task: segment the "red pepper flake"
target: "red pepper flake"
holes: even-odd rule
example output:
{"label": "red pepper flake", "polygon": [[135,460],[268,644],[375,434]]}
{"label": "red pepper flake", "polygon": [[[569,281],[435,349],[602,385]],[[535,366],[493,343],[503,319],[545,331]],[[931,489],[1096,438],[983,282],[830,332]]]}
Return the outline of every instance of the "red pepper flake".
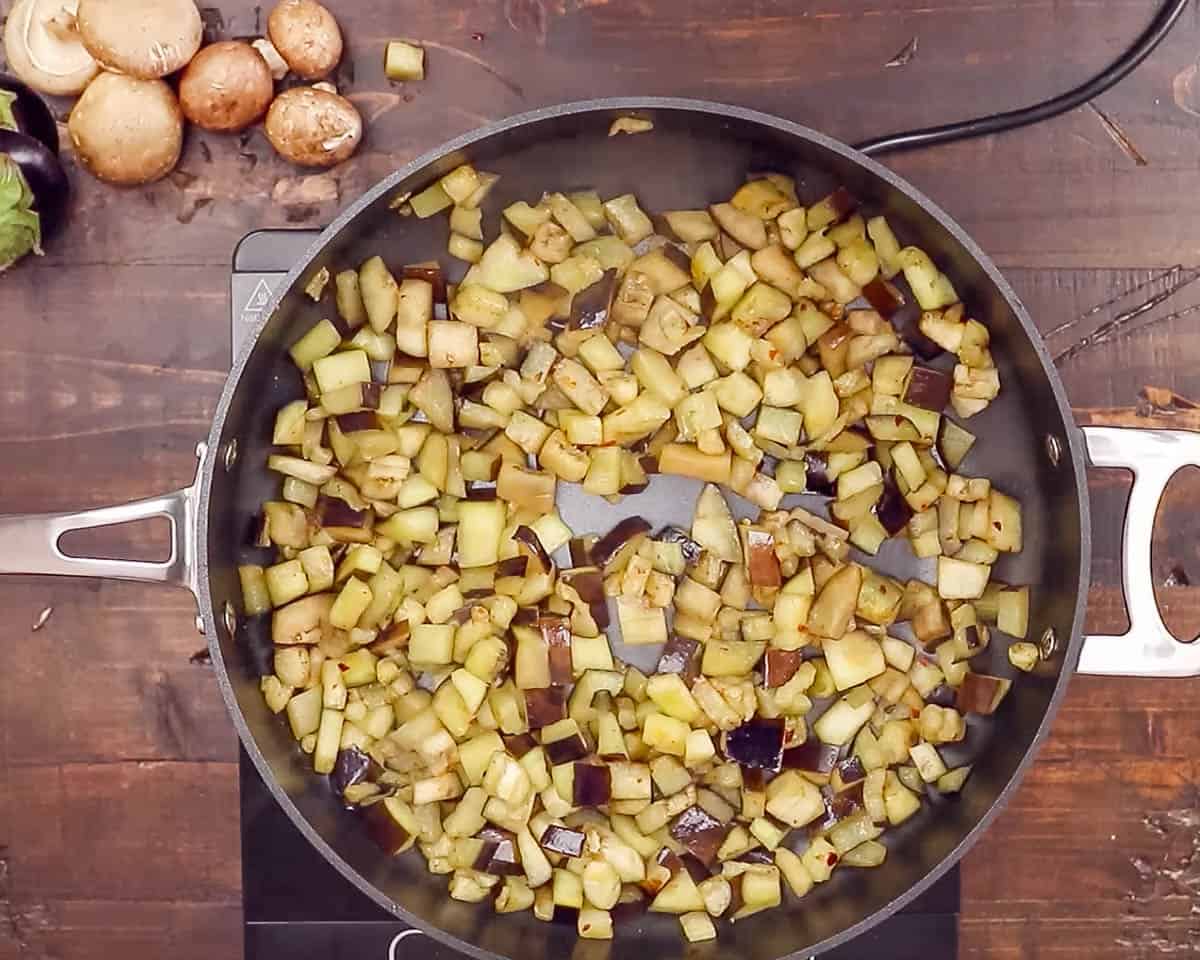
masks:
{"label": "red pepper flake", "polygon": [[827,865],[831,867],[835,865],[838,861],[838,855],[835,853],[830,853],[827,857]]}
{"label": "red pepper flake", "polygon": [[339,661],[338,666],[339,670],[343,672],[347,672],[350,668],[347,664],[340,662]]}

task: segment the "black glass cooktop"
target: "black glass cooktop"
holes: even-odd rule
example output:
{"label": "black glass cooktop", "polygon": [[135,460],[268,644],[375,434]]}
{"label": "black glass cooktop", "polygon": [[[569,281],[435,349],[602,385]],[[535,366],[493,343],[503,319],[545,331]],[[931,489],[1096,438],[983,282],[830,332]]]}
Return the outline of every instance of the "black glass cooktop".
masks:
{"label": "black glass cooktop", "polygon": [[[241,755],[241,813],[245,938],[245,957],[250,960],[450,960],[459,954],[393,918],[361,893],[320,856],[282,812],[243,751]],[[957,924],[960,899],[959,875],[956,868],[905,910],[847,946],[821,956],[830,960],[856,960],[867,955],[874,960],[954,960],[957,956]],[[305,230],[269,230],[249,234],[235,252],[231,284],[233,351],[240,350],[285,273],[302,255],[318,234]]]}

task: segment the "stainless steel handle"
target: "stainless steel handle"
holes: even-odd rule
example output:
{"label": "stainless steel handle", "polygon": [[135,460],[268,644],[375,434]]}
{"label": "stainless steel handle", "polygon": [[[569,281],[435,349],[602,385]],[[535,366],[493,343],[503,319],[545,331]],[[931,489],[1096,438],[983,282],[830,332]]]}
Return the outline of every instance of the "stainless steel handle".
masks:
{"label": "stainless steel handle", "polygon": [[[200,470],[189,488],[168,494],[121,505],[78,512],[0,516],[0,574],[39,574],[104,578],[170,584],[187,588],[198,597],[196,553],[196,514]],[[69,531],[133,522],[164,516],[170,521],[170,556],[163,562],[153,562],[75,557],[62,552],[58,541]],[[206,445],[200,444],[196,451],[199,461],[203,461]]]}
{"label": "stainless steel handle", "polygon": [[1180,643],[1164,624],[1157,606],[1151,571],[1151,546],[1154,522],[1161,496],[1173,475],[1184,466],[1200,464],[1200,434],[1180,431],[1100,427],[1082,427],[1089,459],[1094,467],[1131,470],[1134,478],[1124,523],[1122,554],[1122,585],[1131,626],[1123,636],[1085,636],[1078,671],[1086,674],[1155,677],[1184,677],[1200,675],[1200,642]]}

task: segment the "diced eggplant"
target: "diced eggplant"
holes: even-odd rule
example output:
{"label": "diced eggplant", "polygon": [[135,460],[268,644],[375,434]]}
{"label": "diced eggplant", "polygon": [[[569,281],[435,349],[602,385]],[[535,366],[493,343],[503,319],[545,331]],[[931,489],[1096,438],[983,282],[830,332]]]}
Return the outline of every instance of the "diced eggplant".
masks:
{"label": "diced eggplant", "polygon": [[754,587],[778,587],[782,585],[782,576],[780,564],[775,551],[775,536],[766,530],[751,527],[745,530],[745,551],[747,571],[750,584]]}
{"label": "diced eggplant", "polygon": [[806,492],[820,494],[826,496],[833,496],[836,488],[835,480],[830,477],[829,472],[828,456],[824,453],[806,452],[804,458],[806,481]]}
{"label": "diced eggplant", "polygon": [[506,749],[515,757],[519,759],[531,750],[538,746],[538,742],[532,734],[528,733],[508,735],[502,739]]}
{"label": "diced eggplant", "polygon": [[651,524],[641,516],[631,516],[622,520],[592,546],[590,553],[592,563],[603,569],[609,566],[622,550],[650,532]]}
{"label": "diced eggplant", "polygon": [[542,834],[539,843],[542,848],[548,851],[570,857],[578,857],[582,855],[586,838],[584,832],[550,823]]}
{"label": "diced eggplant", "polygon": [[691,534],[692,539],[716,558],[729,562],[740,562],[742,558],[742,549],[735,522],[719,487],[710,483],[705,486],[698,500],[693,519]]}
{"label": "diced eggplant", "polygon": [[364,430],[372,430],[379,429],[380,423],[377,413],[368,410],[339,415],[335,419],[340,430],[346,434]]}
{"label": "diced eggplant", "polygon": [[[555,765],[576,761],[586,756],[589,751],[588,745],[577,725],[571,720],[569,730],[564,731],[562,735],[552,739],[543,739],[543,746],[550,762]],[[548,733],[552,737],[558,731],[552,731]],[[564,723],[564,727],[569,725]]]}
{"label": "diced eggplant", "polygon": [[362,750],[356,746],[339,750],[333,771],[330,775],[331,784],[339,796],[345,793],[347,787],[375,777],[381,772],[381,768]]}
{"label": "diced eggplant", "polygon": [[574,589],[582,600],[589,605],[603,603],[606,599],[604,591],[603,577],[599,569],[593,566],[583,566],[564,570],[559,573],[559,578]]}
{"label": "diced eggplant", "polygon": [[423,264],[408,265],[401,268],[402,279],[419,279],[431,284],[435,310],[434,319],[445,319],[445,317],[437,315],[437,306],[440,305],[444,308],[447,303],[447,286],[444,274],[440,266],[434,263],[421,263]]}
{"label": "diced eggplant", "polygon": [[531,729],[539,729],[559,721],[566,717],[566,693],[562,687],[547,687],[549,688],[527,689],[523,691],[528,724]]}
{"label": "diced eggplant", "polygon": [[906,527],[913,515],[913,510],[894,482],[889,478],[884,481],[883,491],[874,507],[875,514],[880,523],[890,536],[896,536]]}
{"label": "diced eggplant", "polygon": [[724,754],[744,767],[758,768],[775,772],[781,769],[784,751],[784,719],[756,719],[726,733],[724,739]]}
{"label": "diced eggplant", "polygon": [[906,302],[903,293],[892,283],[881,276],[877,276],[862,288],[863,295],[873,308],[886,318],[890,317],[900,309]]}
{"label": "diced eggplant", "polygon": [[700,806],[692,806],[680,813],[670,824],[670,834],[704,865],[709,866],[716,862],[718,852],[729,830],[728,826],[714,817]]}
{"label": "diced eggplant", "polygon": [[593,284],[576,294],[571,303],[568,325],[572,330],[594,330],[603,328],[608,321],[610,304],[616,283],[616,269],[606,270],[600,281]]}
{"label": "diced eggplant", "polygon": [[791,680],[804,661],[804,650],[783,650],[772,648],[768,648],[764,656],[763,667],[763,685],[768,688],[775,688],[783,686]]}
{"label": "diced eggplant", "polygon": [[391,796],[364,809],[368,833],[384,852],[390,855],[395,855],[411,847],[415,841],[418,828],[417,820],[411,808],[399,797]]}
{"label": "diced eggplant", "polygon": [[940,413],[949,402],[953,386],[953,377],[947,372],[920,365],[914,365],[903,398],[905,402],[914,406]]}
{"label": "diced eggplant", "polygon": [[571,648],[572,640],[569,620],[565,617],[557,616],[541,616],[538,621],[537,626],[547,647],[551,686],[567,686],[573,681],[572,655]]}
{"label": "diced eggplant", "polygon": [[949,470],[957,470],[969,452],[975,442],[975,436],[948,417],[942,416],[937,441],[937,451]]}
{"label": "diced eggplant", "polygon": [[808,630],[822,637],[838,638],[845,632],[855,610],[862,580],[862,569],[856,565],[848,564],[837,571],[823,585],[812,606],[808,620]]}
{"label": "diced eggplant", "polygon": [[570,540],[568,549],[571,563],[573,567],[587,567],[592,565],[590,553],[591,545],[587,538],[577,537]]}
{"label": "diced eggplant", "polygon": [[654,534],[654,539],[661,542],[679,544],[685,563],[690,566],[698,562],[704,548],[683,530],[676,526],[666,526]]}
{"label": "diced eggplant", "polygon": [[513,539],[518,542],[541,567],[544,572],[550,571],[553,567],[552,561],[536,532],[530,526],[520,525],[513,533]]}
{"label": "diced eggplant", "polygon": [[318,499],[316,511],[321,525],[327,527],[364,528],[369,525],[371,518],[371,510],[356,510],[344,501],[336,497],[331,497],[322,495]]}
{"label": "diced eggplant", "polygon": [[865,779],[867,772],[860,758],[856,755],[847,758],[839,762],[836,767],[836,775],[844,785],[848,786]]}
{"label": "diced eggplant", "polygon": [[795,769],[820,774],[829,774],[837,762],[840,751],[838,747],[810,738],[803,743],[785,750],[782,759],[782,768],[787,769]]}
{"label": "diced eggplant", "polygon": [[957,691],[956,707],[960,712],[987,715],[993,714],[1008,691],[1011,684],[1009,679],[971,672],[968,671]]}
{"label": "diced eggplant", "polygon": [[477,835],[483,842],[472,868],[480,872],[499,876],[515,876],[524,874],[519,853],[516,835],[505,829],[488,824]]}
{"label": "diced eggplant", "polygon": [[575,762],[574,767],[573,790],[573,801],[576,806],[596,807],[608,804],[611,794],[611,772],[608,766]]}
{"label": "diced eggplant", "polygon": [[700,664],[701,644],[697,641],[673,634],[662,649],[656,668],[657,674],[678,674],[686,685],[690,685],[700,673]]}

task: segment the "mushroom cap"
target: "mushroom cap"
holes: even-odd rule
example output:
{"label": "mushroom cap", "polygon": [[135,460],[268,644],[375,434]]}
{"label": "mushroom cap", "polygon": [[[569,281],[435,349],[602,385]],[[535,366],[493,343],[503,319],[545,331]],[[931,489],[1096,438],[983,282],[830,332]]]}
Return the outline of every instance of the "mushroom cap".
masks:
{"label": "mushroom cap", "polygon": [[222,132],[237,132],[256,122],[266,113],[274,94],[274,85],[270,70],[264,58],[249,44],[243,41],[222,41],[203,48],[184,69],[179,86],[180,104],[186,119],[205,129]]}
{"label": "mushroom cap", "polygon": [[82,92],[99,71],[100,67],[83,45],[74,25],[73,15],[77,5],[76,0],[17,0],[10,11],[4,30],[5,51],[11,70],[31,88],[43,94],[55,96],[75,96]]}
{"label": "mushroom cap", "polygon": [[77,156],[82,164],[97,178],[118,185],[140,185],[160,179],[174,168],[179,159],[183,136],[183,118],[178,102],[169,86],[160,80],[145,80],[104,71],[91,83],[74,106],[68,121],[68,131]]}
{"label": "mushroom cap", "polygon": [[315,0],[281,0],[271,12],[268,19],[268,37],[293,72],[306,79],[313,80],[326,76],[336,68],[342,56],[343,42],[340,29],[331,12]]}
{"label": "mushroom cap", "polygon": [[84,44],[93,57],[107,69],[143,79],[162,78],[183,68],[199,50],[203,33],[202,18],[193,0],[79,0],[77,19]]}
{"label": "mushroom cap", "polygon": [[296,164],[317,167],[331,167],[346,160],[354,153],[362,139],[363,125],[361,116],[353,105],[340,95],[309,87],[296,87],[283,92],[272,103],[266,118],[265,129],[268,139],[279,154]]}

